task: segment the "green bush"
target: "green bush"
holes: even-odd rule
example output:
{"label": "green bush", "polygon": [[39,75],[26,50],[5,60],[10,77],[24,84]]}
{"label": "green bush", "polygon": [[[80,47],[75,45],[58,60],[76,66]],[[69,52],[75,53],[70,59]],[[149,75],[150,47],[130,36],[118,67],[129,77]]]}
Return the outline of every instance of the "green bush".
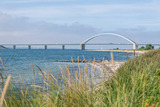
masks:
{"label": "green bush", "polygon": [[154,49],[154,45],[153,47],[151,44],[147,44],[149,45],[146,45],[145,50],[150,50]]}
{"label": "green bush", "polygon": [[146,47],[142,46],[142,47],[138,49],[142,50],[150,50],[154,49],[154,46],[150,44],[147,44]]}
{"label": "green bush", "polygon": [[143,45],[140,49],[139,47],[140,50],[144,50],[145,48]]}

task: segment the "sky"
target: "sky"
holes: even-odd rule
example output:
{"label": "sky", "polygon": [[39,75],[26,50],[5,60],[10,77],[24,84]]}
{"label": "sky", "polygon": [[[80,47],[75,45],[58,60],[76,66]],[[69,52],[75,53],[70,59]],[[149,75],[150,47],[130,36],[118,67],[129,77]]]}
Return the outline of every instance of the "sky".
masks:
{"label": "sky", "polygon": [[[160,43],[160,0],[0,0],[0,44],[23,43],[30,43],[34,44],[39,43],[80,43],[86,39],[94,35],[101,33],[113,33],[120,34],[126,37],[131,39],[137,43]],[[110,36],[102,36],[104,37],[99,37],[89,42],[98,43],[102,42],[105,43],[128,43],[127,41],[122,39],[122,38]]]}

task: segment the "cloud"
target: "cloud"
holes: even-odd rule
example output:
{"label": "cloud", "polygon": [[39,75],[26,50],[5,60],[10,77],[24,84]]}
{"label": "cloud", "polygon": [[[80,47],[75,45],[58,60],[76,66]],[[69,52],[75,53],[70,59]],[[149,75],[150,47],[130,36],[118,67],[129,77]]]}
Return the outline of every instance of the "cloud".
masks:
{"label": "cloud", "polygon": [[[83,23],[97,27],[101,28],[106,24],[109,26],[113,26],[114,28],[122,26],[130,27],[135,26],[133,27],[141,26],[145,26],[150,28],[160,26],[160,20],[159,22],[160,16],[160,10],[159,3],[151,2],[142,3],[138,4],[134,3],[134,4],[87,4],[69,4],[71,3],[65,4],[64,2],[61,4],[56,5],[54,3],[42,5],[37,5],[33,3],[32,5],[25,5],[25,3],[21,6],[14,5],[13,8],[2,8],[1,11],[7,14],[9,14],[13,16],[24,17],[28,17],[35,21],[39,20],[37,21],[43,20],[48,22],[59,23],[57,24],[64,23],[72,23],[76,22]],[[18,6],[15,9],[14,6]],[[107,28],[103,28],[104,29],[108,28],[106,27]]]}
{"label": "cloud", "polygon": [[[47,43],[53,44],[56,43],[80,43],[86,39],[94,35],[105,32],[108,33],[117,33],[129,38],[138,43],[159,43],[159,38],[160,30],[156,30],[152,31],[145,28],[146,27],[132,28],[121,28],[113,30],[103,30],[95,28],[94,27],[78,23],[66,24],[56,24],[47,22],[33,21],[26,17],[14,17],[10,15],[2,13],[0,13],[0,43],[3,44],[22,43],[33,43],[31,44],[42,43],[40,44]],[[127,43],[127,41],[120,38],[109,36],[103,36],[95,39],[89,42],[96,43]]]}
{"label": "cloud", "polygon": [[116,31],[112,31],[114,32],[125,36],[129,38],[139,44],[144,44],[142,43],[147,44],[159,44],[159,40],[160,36],[159,37],[160,31],[160,30],[148,30],[144,27],[140,27],[138,28],[131,28],[125,29],[127,28],[121,29],[117,29]]}
{"label": "cloud", "polygon": [[84,40],[83,39],[82,37],[84,37],[84,38],[88,35],[92,35],[101,31],[97,29],[90,26],[77,23],[75,23],[68,25],[66,24],[62,25],[44,22],[33,22],[28,19],[29,18],[23,17],[13,17],[9,15],[2,13],[0,13],[0,42],[1,44],[6,43],[79,43]]}
{"label": "cloud", "polygon": [[[118,4],[110,5],[104,4],[100,4],[94,5],[96,4],[86,5],[55,5],[51,4],[53,5],[47,5],[43,6],[39,5],[32,7],[34,6],[21,7],[10,10],[11,9],[2,9],[4,13],[5,12],[11,14],[17,15],[21,15],[26,16],[26,15],[32,17],[36,17],[36,15],[42,15],[40,16],[48,15],[54,17],[61,15],[66,16],[67,14],[67,17],[71,15],[79,14],[84,15],[91,15],[103,13],[108,13],[112,12],[112,14],[116,14],[121,11],[123,12],[127,12],[131,11],[134,12],[141,11],[145,11],[160,12],[160,8],[158,4],[151,5],[151,4]],[[52,15],[49,15],[50,14]]]}

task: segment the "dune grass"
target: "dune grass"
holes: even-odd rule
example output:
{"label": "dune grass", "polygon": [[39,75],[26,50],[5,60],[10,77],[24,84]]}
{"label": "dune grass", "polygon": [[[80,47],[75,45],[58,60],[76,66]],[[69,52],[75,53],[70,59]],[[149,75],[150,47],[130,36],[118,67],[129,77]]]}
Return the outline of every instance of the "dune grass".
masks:
{"label": "dune grass", "polygon": [[[105,107],[143,107],[150,106],[160,107],[160,50],[153,50],[142,55],[138,56],[133,59],[129,60],[121,67],[117,70],[115,76],[111,80],[107,81],[102,80],[99,84],[94,84],[94,77],[88,70],[86,66],[83,70],[80,66],[78,71],[71,72],[69,68],[66,64],[65,68],[61,68],[61,71],[56,73],[59,75],[59,78],[55,78],[54,75],[47,71],[43,72],[38,66],[34,66],[40,70],[40,72],[43,77],[44,86],[38,85],[33,84],[31,88],[28,88],[24,85],[23,89],[17,87],[11,82],[8,90],[6,94],[7,94],[4,100],[3,106],[10,107],[50,107],[54,106],[63,107],[61,106],[68,107],[98,107],[96,106]],[[114,65],[114,59],[112,54],[112,62]],[[33,72],[33,77],[35,72],[32,66]],[[24,80],[21,78],[22,82]],[[73,65],[74,67],[74,62]]]}
{"label": "dune grass", "polygon": [[113,106],[124,106],[129,107],[127,106],[134,107],[142,107],[146,106],[146,104],[152,105],[155,104],[155,106],[159,106],[160,104],[160,50],[154,50],[137,57],[134,59],[127,61],[122,67],[118,69],[116,76],[110,81],[106,83],[105,88],[106,89],[108,89],[108,91],[101,91],[103,92],[107,92],[104,97],[104,99],[106,95],[108,97],[102,102],[105,102],[106,105]]}

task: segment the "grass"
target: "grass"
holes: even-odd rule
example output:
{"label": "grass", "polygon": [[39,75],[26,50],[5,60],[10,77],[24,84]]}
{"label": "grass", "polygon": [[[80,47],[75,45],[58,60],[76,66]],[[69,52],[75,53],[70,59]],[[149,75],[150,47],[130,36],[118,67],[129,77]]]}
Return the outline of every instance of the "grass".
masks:
{"label": "grass", "polygon": [[[87,68],[83,69],[79,67],[79,70],[72,72],[70,71],[68,66],[65,64],[65,68],[61,68],[61,71],[56,73],[59,75],[59,78],[55,78],[54,75],[47,71],[44,72],[36,65],[40,72],[43,77],[43,81],[45,86],[36,85],[32,85],[32,87],[28,88],[24,85],[23,89],[17,87],[10,81],[10,86],[6,94],[7,94],[5,98],[6,99],[0,98],[4,101],[3,106],[10,107],[36,107],[34,106],[47,107],[56,106],[60,107],[64,106],[65,107],[92,107],[96,106],[107,107],[141,107],[152,106],[159,107],[160,105],[160,50],[154,50],[146,53],[142,55],[138,56],[133,59],[127,61],[123,66],[118,69],[116,74],[111,80],[107,81],[102,81],[98,85],[94,83],[94,77],[90,73]],[[114,59],[111,53],[112,58],[112,62],[114,65]],[[33,77],[35,72],[33,65]],[[24,82],[22,78],[20,79]],[[73,65],[74,67],[74,62]]]}
{"label": "grass", "polygon": [[[120,87],[117,86],[122,93],[122,86],[125,86],[125,90],[124,90],[125,94],[123,94],[121,96],[125,98],[125,96],[124,95],[126,94],[126,96],[129,102],[128,105],[131,106],[143,106],[146,104],[156,104],[157,106],[160,105],[160,65],[160,50],[155,50],[144,54],[132,60],[130,60],[123,66],[118,70],[118,74],[117,80]],[[110,85],[114,85],[113,86],[117,83],[112,81]],[[121,101],[123,99],[122,97]]]}

